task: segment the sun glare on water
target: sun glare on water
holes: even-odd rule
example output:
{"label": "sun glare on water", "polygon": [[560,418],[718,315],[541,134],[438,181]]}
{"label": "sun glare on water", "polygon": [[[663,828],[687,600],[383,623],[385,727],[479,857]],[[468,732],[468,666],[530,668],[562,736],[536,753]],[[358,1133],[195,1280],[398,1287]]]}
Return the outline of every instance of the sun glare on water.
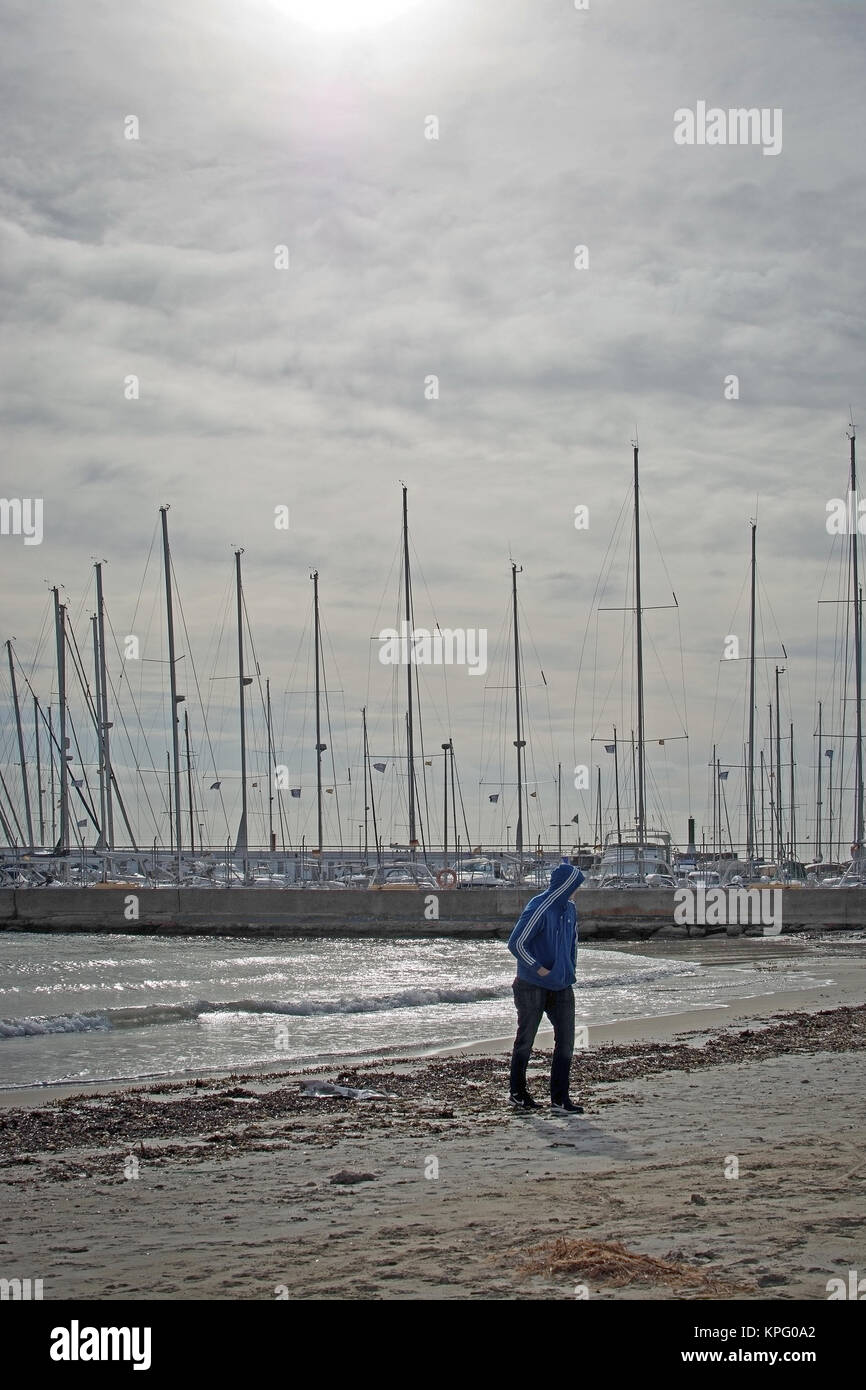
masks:
{"label": "sun glare on water", "polygon": [[280,0],[280,6],[290,18],[311,29],[328,33],[344,33],[378,27],[398,17],[418,4],[421,0]]}

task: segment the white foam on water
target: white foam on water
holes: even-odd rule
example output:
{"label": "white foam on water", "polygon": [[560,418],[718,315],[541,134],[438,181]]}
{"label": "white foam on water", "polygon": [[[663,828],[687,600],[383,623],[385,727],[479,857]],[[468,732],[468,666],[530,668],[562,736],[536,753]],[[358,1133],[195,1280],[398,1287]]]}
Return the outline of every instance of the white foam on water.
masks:
{"label": "white foam on water", "polygon": [[[0,934],[0,1086],[58,1084],[72,1080],[128,1079],[226,1071],[259,1064],[290,1065],[327,1057],[336,1059],[456,1045],[509,1034],[515,1023],[511,989],[516,965],[503,940],[468,941],[440,938],[390,940],[317,938],[253,943],[248,940],[132,936],[113,939],[110,958],[97,938],[76,934]],[[575,996],[578,1022],[589,1025],[675,1013],[815,983],[786,965],[768,975],[743,962],[719,962],[720,944],[715,942],[712,968],[700,962],[700,951],[679,958],[632,949],[580,945]]]}

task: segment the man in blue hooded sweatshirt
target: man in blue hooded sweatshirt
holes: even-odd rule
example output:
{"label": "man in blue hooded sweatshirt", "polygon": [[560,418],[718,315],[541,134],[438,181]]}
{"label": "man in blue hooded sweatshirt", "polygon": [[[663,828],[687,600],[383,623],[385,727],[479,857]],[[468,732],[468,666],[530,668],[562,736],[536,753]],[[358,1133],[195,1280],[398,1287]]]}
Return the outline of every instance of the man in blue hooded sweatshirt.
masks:
{"label": "man in blue hooded sweatshirt", "polygon": [[569,1099],[569,1078],[574,1045],[574,986],[576,972],[577,914],[571,896],[585,879],[581,870],[564,859],[552,872],[549,889],[529,900],[509,939],[508,948],[517,959],[517,976],[512,985],[518,1020],[518,1029],[511,1060],[510,1101],[515,1108],[530,1110],[540,1108],[527,1091],[526,1070],[542,1015],[546,1013],[554,1029],[554,1052],[551,1071],[551,1107],[562,1114],[583,1113],[583,1108]]}

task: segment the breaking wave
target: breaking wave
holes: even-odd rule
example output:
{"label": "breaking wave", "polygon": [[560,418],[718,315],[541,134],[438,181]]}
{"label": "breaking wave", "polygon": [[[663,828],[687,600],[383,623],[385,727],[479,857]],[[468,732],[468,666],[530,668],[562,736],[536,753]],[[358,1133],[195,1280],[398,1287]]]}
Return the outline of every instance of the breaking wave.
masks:
{"label": "breaking wave", "polygon": [[221,1014],[310,1016],[336,1014],[371,1013],[448,1003],[468,1003],[505,997],[511,993],[510,986],[471,989],[415,988],[380,996],[350,996],[337,999],[289,1002],[249,999],[215,1002],[204,1000],[187,1003],[104,1009],[100,1012],[0,1020],[0,1038],[97,1031],[191,1021],[204,1016]]}
{"label": "breaking wave", "polygon": [[[219,1002],[200,1000],[174,1004],[156,1004],[53,1016],[0,1019],[0,1039],[141,1027],[190,1021],[213,1015],[269,1015],[305,1017],[348,1014],[368,1014],[448,1004],[468,1004],[511,997],[511,983],[506,985],[469,988],[415,987],[387,994],[283,1002],[271,1000],[243,999]],[[577,989],[632,985],[668,974],[694,974],[695,970],[673,963],[660,963],[649,968],[579,979]]]}

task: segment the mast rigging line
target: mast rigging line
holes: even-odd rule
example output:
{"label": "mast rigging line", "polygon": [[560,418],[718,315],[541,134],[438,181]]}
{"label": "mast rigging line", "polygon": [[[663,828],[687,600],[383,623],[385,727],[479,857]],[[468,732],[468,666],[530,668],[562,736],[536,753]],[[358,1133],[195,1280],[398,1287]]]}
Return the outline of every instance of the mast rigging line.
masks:
{"label": "mast rigging line", "polygon": [[343,836],[339,796],[336,793],[336,788],[341,785],[349,785],[352,789],[349,808],[350,821],[354,820],[354,786],[349,775],[347,783],[337,782],[334,741],[332,731],[329,700],[331,694],[339,694],[342,702],[342,720],[341,745],[345,752],[349,747],[349,723],[346,705],[345,688],[340,667],[329,628],[323,621],[320,610],[320,634],[328,648],[331,663],[339,683],[337,688],[333,689],[327,685],[326,668],[323,651],[322,656],[322,669],[325,682],[326,708],[329,736],[329,744],[332,755],[332,769],[335,791],[335,800],[341,849],[343,848]]}
{"label": "mast rigging line", "polygon": [[461,808],[461,812],[463,819],[467,848],[470,848],[472,843],[469,832],[458,766],[456,760],[456,755],[453,755],[451,764],[457,787]]}
{"label": "mast rigging line", "polygon": [[[339,843],[341,855],[344,851],[344,845],[338,786],[333,738],[328,684],[325,663],[321,660],[321,676],[325,702],[326,722],[328,730],[328,746],[331,757],[332,771],[332,778],[335,791],[335,805],[337,816]],[[319,619],[320,637],[324,627],[319,609]]]}
{"label": "mast rigging line", "polygon": [[[610,537],[594,592],[581,649],[576,686],[573,728],[575,733],[577,696],[582,678],[591,622],[595,616],[595,660],[593,685],[592,728],[596,730],[618,680],[620,691],[619,702],[621,711],[626,711],[627,650],[631,652],[631,726],[636,729],[635,808],[636,827],[639,843],[645,837],[648,807],[648,782],[651,795],[661,804],[661,790],[646,761],[644,636],[662,674],[664,685],[681,727],[685,730],[686,708],[685,674],[682,646],[682,620],[676,596],[652,520],[644,501],[639,475],[639,450],[636,437],[632,440],[633,460],[633,481],[623,500]],[[682,690],[682,710],[678,705],[654,641],[644,630],[644,616],[648,611],[672,607],[677,608]],[[643,604],[640,529],[642,514],[646,517],[673,600],[673,604]],[[622,611],[620,659],[610,675],[600,715],[598,708],[598,689],[600,613]],[[608,591],[613,577],[615,557],[622,548],[629,511],[632,519],[626,561],[626,593],[633,587],[632,602],[621,605],[602,605],[599,600]],[[690,760],[687,755],[687,790],[691,798]],[[670,777],[670,763],[665,758],[666,774]]]}
{"label": "mast rigging line", "polygon": [[[262,684],[261,669],[257,654],[253,632],[246,601],[246,590],[242,589],[242,596],[243,610],[250,650],[255,669],[257,684],[263,714],[267,722],[267,705]],[[273,725],[271,719],[271,765],[268,769],[268,793],[271,797],[274,772],[279,763],[279,759],[276,745],[273,739]],[[283,823],[282,800],[277,794],[277,801],[283,845],[283,852],[286,852],[286,835]],[[290,834],[288,840],[288,849],[292,848]],[[258,750],[254,749],[254,752],[258,758]]]}
{"label": "mast rigging line", "polygon": [[[482,820],[483,802],[480,796],[480,788],[486,783],[491,761],[495,757],[498,762],[499,781],[504,784],[505,772],[505,691],[513,688],[506,686],[492,686],[485,682],[482,693],[479,769],[478,831],[476,841],[480,846],[484,841]],[[511,648],[512,605],[510,597],[506,603],[492,650],[496,655],[497,665],[507,667],[507,654]],[[497,695],[494,724],[498,734],[492,752],[488,751],[487,731],[487,691],[495,691]],[[506,808],[497,804],[497,816],[500,824],[498,839],[502,842],[502,826],[505,822]]]}
{"label": "mast rigging line", "polygon": [[[0,784],[5,794],[8,805],[10,811],[22,846],[26,843],[26,837],[20,824],[14,803],[7,786],[3,774],[2,769],[0,769]],[[10,840],[10,848],[15,848],[9,833],[8,827],[7,830],[7,836]]]}
{"label": "mast rigging line", "polygon": [[[256,640],[253,636],[253,625],[250,621],[250,616],[246,601],[246,588],[239,589],[243,610],[243,621],[245,621],[246,635],[253,661],[253,666],[256,671],[256,684],[259,691],[259,700],[261,704],[261,712],[267,725],[267,701],[265,701],[264,687],[261,683],[261,667],[259,661],[259,654],[256,650]],[[279,761],[272,731],[272,720],[271,722],[271,765],[268,769],[267,783],[268,787],[268,796],[270,796],[275,767],[279,767]],[[260,770],[260,750],[254,741],[254,723],[253,725],[253,755],[256,760],[256,767]],[[259,782],[263,781],[260,771],[256,770],[256,777]],[[278,810],[282,813],[282,802],[278,800]],[[289,835],[289,848],[291,848],[291,835]],[[250,709],[250,721],[252,721],[252,709]],[[261,809],[261,794],[259,800]],[[249,834],[246,841],[249,842]],[[226,679],[231,680],[232,676]]]}
{"label": "mast rigging line", "polygon": [[595,659],[593,663],[592,695],[590,718],[590,727],[595,728],[600,717],[597,713],[598,639],[598,599],[610,580],[613,563],[625,524],[630,497],[628,492],[623,499],[609,538],[590,603],[577,663],[572,719],[573,759],[578,760],[576,724],[579,693],[589,635],[594,625],[595,635]]}
{"label": "mast rigging line", "polygon": [[[50,746],[56,750],[59,757],[65,755],[65,750],[61,749],[60,741],[48,719],[44,708],[36,695],[30,680],[16,655],[16,660],[18,668],[30,694],[35,700],[44,725],[49,733]],[[100,829],[99,825],[92,808],[82,794],[80,787],[74,785],[74,781],[79,779],[70,779],[70,787],[78,796],[85,808],[96,829]],[[67,720],[72,728],[72,722],[67,711]]]}
{"label": "mast rigging line", "polygon": [[[682,699],[682,722],[684,730],[688,730],[688,701],[685,675],[684,654],[682,635],[682,616],[679,604],[675,600],[678,631],[678,642],[680,658]],[[652,518],[652,513],[644,501],[644,510],[662,567],[671,592],[675,596],[672,583],[662,549],[659,543]],[[691,759],[689,754],[686,760],[687,786],[687,804],[691,808]],[[659,662],[666,680],[666,672],[664,666]],[[670,691],[672,703],[674,695]]]}
{"label": "mast rigging line", "polygon": [[[528,636],[530,645],[542,679],[542,688],[546,691],[547,725],[550,741],[550,765],[551,771],[556,768],[558,763],[553,738],[553,721],[550,702],[550,687],[546,679],[531,627],[526,616],[523,604],[518,594],[518,608],[521,621],[521,631]],[[520,645],[523,670],[525,724],[533,725],[534,721],[529,718],[529,702],[527,692],[538,687],[529,685],[526,679],[525,642]],[[533,774],[537,785],[542,785],[542,779],[537,778],[536,755],[536,742],[527,740]],[[536,809],[537,822],[540,816],[542,825],[546,825],[547,816],[540,802]],[[558,786],[558,777],[552,774],[551,781]]]}
{"label": "mast rigging line", "polygon": [[84,782],[88,796],[84,796],[80,788],[74,788],[78,793],[95,828],[101,836],[102,830],[95,809],[92,803],[92,792],[87,774],[87,765],[81,755],[81,751],[76,728],[71,713],[67,710],[67,719],[68,725],[72,732],[72,736],[77,755],[77,760],[84,775]]}
{"label": "mast rigging line", "polygon": [[[97,727],[98,719],[89,684],[83,670],[83,663],[72,623],[67,623],[66,629],[67,643],[71,642],[71,651],[73,663],[85,701],[86,710]],[[81,749],[72,719],[71,713],[67,711],[67,718],[72,729],[75,746],[88,794],[92,801],[93,796],[87,772],[87,765],[81,755]],[[101,838],[104,838],[105,828],[96,817],[95,808],[90,807],[90,813]]]}
{"label": "mast rigging line", "polygon": [[[52,616],[50,601],[43,611],[43,619],[30,667],[29,675],[33,677],[40,661],[43,646],[48,639],[48,627],[49,621]],[[24,676],[24,669],[22,664],[19,660],[19,668]]]}
{"label": "mast rigging line", "polygon": [[[426,577],[410,529],[409,536],[410,546],[414,557],[413,576],[416,569],[418,571],[430,611],[433,616],[431,632],[442,631],[440,622],[435,615],[436,610]],[[449,688],[447,675],[448,671],[447,664],[443,663],[442,668],[444,693],[445,697],[445,710],[444,727],[451,727],[452,719]],[[437,707],[435,699],[431,699],[428,693],[428,704],[432,705],[434,713],[441,721],[442,717]]]}
{"label": "mast rigging line", "polygon": [[[204,668],[212,672],[219,669],[225,656],[224,647],[231,622],[231,614],[236,605],[236,578],[234,565],[227,565],[226,581],[211,633],[205,658],[206,664]],[[232,739],[226,728],[227,720],[234,713],[235,705],[222,701],[214,707],[215,683],[224,681],[237,682],[236,664],[229,675],[219,676],[212,675],[208,678],[206,706],[204,712],[205,725],[220,748]],[[235,644],[237,640],[236,629],[232,631],[232,638]],[[214,776],[221,781],[221,774],[214,769]],[[231,834],[227,824],[226,834]],[[237,659],[235,650],[234,663]]]}
{"label": "mast rigging line", "polygon": [[[526,677],[525,641],[521,640],[520,648],[521,668],[521,681],[523,692],[523,729],[525,745],[524,756],[524,787],[528,788],[531,782],[537,789],[558,783],[557,776],[552,770],[556,765],[550,717],[549,689],[545,679],[543,687],[547,690],[548,722],[551,737],[551,777],[543,778],[538,775],[535,741],[526,737],[527,729],[533,726],[527,693],[529,688]],[[534,798],[531,793],[526,796],[526,815],[529,832],[529,844],[537,843],[539,822],[546,827],[547,814],[537,792]],[[518,612],[521,619],[521,633],[526,633],[529,628],[518,594]],[[530,799],[535,800],[535,838],[533,839],[530,823],[532,808],[529,804]],[[544,673],[529,629],[530,643],[540,671]],[[531,767],[532,779],[527,775]]]}
{"label": "mast rigging line", "polygon": [[[120,688],[125,678],[125,672],[121,664],[121,674],[116,686],[110,672],[106,673],[113,700],[113,709],[121,724],[136,771],[138,784],[142,790],[147,807],[151,817],[152,827],[156,836],[160,835],[160,824],[151,802],[146,782],[141,775],[140,760],[131,738],[120,698]],[[130,691],[130,696],[140,732],[147,748],[148,742],[135,696],[131,683],[127,679],[126,684]],[[118,660],[122,661],[118,640],[111,621],[110,613],[106,604],[105,614]],[[117,789],[117,780],[113,760],[112,769],[112,779]]]}
{"label": "mast rigging line", "polygon": [[[187,649],[186,654],[191,666],[199,707],[203,721],[205,737],[210,755],[212,769],[215,780],[221,780],[219,775],[201,693],[201,687],[191,645],[182,601],[177,583],[173,560],[170,556],[173,590],[180,616]],[[225,823],[227,842],[231,837],[231,832],[222,792],[220,787],[218,795]]]}

